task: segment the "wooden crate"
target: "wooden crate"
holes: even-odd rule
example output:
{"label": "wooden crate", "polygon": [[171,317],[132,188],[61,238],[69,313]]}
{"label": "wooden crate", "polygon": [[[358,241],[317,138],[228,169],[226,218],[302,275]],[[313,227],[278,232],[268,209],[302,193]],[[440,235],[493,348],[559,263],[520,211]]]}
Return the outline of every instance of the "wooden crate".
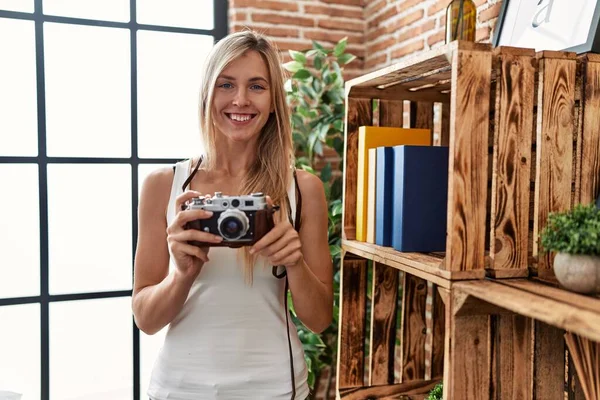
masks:
{"label": "wooden crate", "polygon": [[[549,212],[567,209],[577,202],[591,202],[600,187],[600,98],[600,56],[558,52],[536,53],[531,49],[501,48],[466,42],[455,42],[347,82],[344,168],[343,253],[337,379],[339,398],[421,398],[444,377],[446,399],[523,398],[558,399],[567,383],[573,399],[583,398],[565,352],[563,334],[565,329],[598,340],[600,300],[583,297],[598,311],[586,316],[598,326],[581,326],[570,320],[581,297],[554,287],[550,256],[541,254],[536,241]],[[358,127],[364,125],[432,128],[434,144],[450,146],[447,242],[445,253],[407,253],[355,240],[355,225]],[[373,280],[370,322],[366,320],[367,269],[371,261]],[[399,360],[395,359],[395,337],[398,329],[402,340]],[[369,358],[365,358],[366,323],[370,323]],[[394,379],[394,366],[402,367],[400,380]],[[400,326],[396,326],[397,313],[401,313]],[[511,296],[520,296],[528,301],[517,301]],[[534,305],[552,306],[548,311]],[[523,287],[509,286],[510,281]]]}

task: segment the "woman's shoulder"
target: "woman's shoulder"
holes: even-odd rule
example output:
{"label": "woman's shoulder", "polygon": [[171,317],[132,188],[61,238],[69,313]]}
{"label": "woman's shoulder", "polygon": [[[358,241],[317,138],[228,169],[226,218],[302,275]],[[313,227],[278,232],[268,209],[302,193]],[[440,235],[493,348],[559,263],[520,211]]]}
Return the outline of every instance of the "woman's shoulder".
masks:
{"label": "woman's shoulder", "polygon": [[142,187],[141,195],[142,199],[160,201],[161,203],[168,202],[174,177],[173,166],[166,166],[154,170],[145,178]]}
{"label": "woman's shoulder", "polygon": [[320,204],[324,204],[325,198],[324,187],[321,179],[317,176],[309,172],[297,169],[296,174],[298,185],[302,198],[303,204],[311,204],[315,205]]}

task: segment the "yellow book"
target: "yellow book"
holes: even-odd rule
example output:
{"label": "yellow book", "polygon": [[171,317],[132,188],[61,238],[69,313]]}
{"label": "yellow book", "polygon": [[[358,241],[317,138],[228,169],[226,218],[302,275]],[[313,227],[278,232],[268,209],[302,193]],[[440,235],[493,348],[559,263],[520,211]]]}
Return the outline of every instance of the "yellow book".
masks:
{"label": "yellow book", "polygon": [[411,129],[391,127],[381,127],[363,126],[359,127],[358,146],[358,156],[357,197],[356,224],[356,240],[365,242],[367,238],[367,213],[369,185],[375,185],[375,182],[369,182],[367,168],[369,164],[369,155],[368,150],[382,146],[413,145],[431,145],[431,131],[427,129]]}
{"label": "yellow book", "polygon": [[368,149],[368,165],[367,172],[369,187],[368,185],[367,204],[367,225],[366,242],[375,244],[375,216],[376,194],[376,188],[375,181],[376,183],[377,150],[376,148]]}

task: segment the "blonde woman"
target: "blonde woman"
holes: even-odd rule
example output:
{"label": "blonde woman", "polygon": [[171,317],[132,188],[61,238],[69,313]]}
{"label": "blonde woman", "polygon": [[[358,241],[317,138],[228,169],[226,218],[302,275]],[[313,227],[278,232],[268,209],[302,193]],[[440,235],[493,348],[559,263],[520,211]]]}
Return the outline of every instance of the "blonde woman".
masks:
{"label": "blonde woman", "polygon": [[[294,172],[291,130],[283,86],[284,78],[276,48],[260,34],[246,31],[230,35],[215,45],[206,62],[200,93],[200,125],[205,151],[197,158],[154,172],[144,181],[139,206],[139,235],[136,254],[132,308],[137,325],[145,333],[154,334],[168,325],[165,341],[154,366],[148,394],[152,400],[225,399],[304,399],[308,397],[307,372],[302,345],[287,313],[286,290],[289,286],[296,313],[304,325],[315,332],[322,332],[331,323],[333,303],[332,269],[327,236],[327,209],[323,186],[318,178],[303,171]],[[183,228],[187,221],[210,218],[210,213],[200,210],[182,210],[182,205],[192,198],[218,192],[228,196],[263,192],[282,208],[274,213],[275,227],[254,245],[236,249],[225,247],[197,247],[187,243],[193,240],[218,244],[223,238],[203,231]],[[277,276],[271,266],[285,266],[286,277]]]}

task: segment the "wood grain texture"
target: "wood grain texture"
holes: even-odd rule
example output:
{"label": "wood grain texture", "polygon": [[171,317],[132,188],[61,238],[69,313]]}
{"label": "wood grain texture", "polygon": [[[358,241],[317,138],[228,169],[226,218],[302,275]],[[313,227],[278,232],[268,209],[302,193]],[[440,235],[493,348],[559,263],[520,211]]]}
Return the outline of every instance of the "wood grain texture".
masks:
{"label": "wood grain texture", "polygon": [[343,207],[342,222],[343,230],[342,234],[344,239],[355,239],[356,235],[356,212],[357,190],[358,142],[358,131],[360,126],[366,125],[370,125],[372,120],[372,108],[371,101],[367,99],[356,99],[346,98],[345,137],[344,157],[343,202]]}
{"label": "wood grain texture", "polygon": [[450,136],[450,103],[442,103],[441,130],[440,146],[449,146]]}
{"label": "wood grain texture", "polygon": [[568,360],[568,371],[567,386],[568,400],[586,400],[583,388],[578,376],[574,362],[572,357],[569,353]]}
{"label": "wood grain texture", "polygon": [[458,51],[453,54],[452,67],[452,88],[450,122],[448,205],[446,259],[445,268],[452,271],[473,270],[484,270],[485,234],[487,183],[489,105],[491,70],[491,52]]}
{"label": "wood grain texture", "polygon": [[424,379],[425,373],[426,313],[427,285],[427,281],[412,275],[405,273],[403,278],[402,321],[402,376],[401,381],[404,382],[420,379]]}
{"label": "wood grain texture", "polygon": [[531,151],[531,142],[533,127],[533,120],[535,61],[533,49],[528,55],[513,55],[509,49],[499,48],[494,54],[494,68],[496,76],[495,107],[491,201],[490,270],[510,270],[512,276],[528,276],[528,251]]}
{"label": "wood grain texture", "polygon": [[583,85],[585,89],[583,92],[583,111],[581,135],[578,141],[581,148],[579,152],[581,158],[577,181],[580,189],[579,200],[582,204],[587,204],[595,200],[600,193],[600,122],[600,80],[600,62],[594,62],[587,60],[583,65]]}
{"label": "wood grain texture", "polygon": [[434,388],[436,384],[441,382],[438,380],[418,380],[399,384],[385,385],[340,390],[338,394],[340,399],[349,400],[383,399],[388,400],[396,399],[411,400],[423,400],[428,393]]}
{"label": "wood grain texture", "polygon": [[379,126],[384,127],[402,127],[403,123],[402,121],[403,117],[403,101],[401,100],[396,101],[384,100],[380,100],[379,117]]}
{"label": "wood grain texture", "polygon": [[431,375],[433,378],[442,377],[444,372],[444,354],[445,332],[445,307],[444,302],[437,287],[434,285],[433,307],[432,314],[433,316],[432,347]]}
{"label": "wood grain texture", "polygon": [[433,143],[433,135],[434,131],[433,116],[434,115],[433,104],[432,102],[410,102],[410,124],[411,128],[415,128],[430,129],[431,131],[432,138],[431,142]]}
{"label": "wood grain texture", "polygon": [[364,385],[364,365],[366,321],[366,296],[367,274],[367,261],[363,259],[352,259],[344,255],[342,262],[341,273],[339,323],[337,373],[336,385],[337,389]]}
{"label": "wood grain texture", "polygon": [[535,320],[534,386],[534,399],[541,400],[564,400],[565,372],[565,344],[562,330]]}
{"label": "wood grain texture", "polygon": [[449,329],[446,339],[446,351],[445,356],[446,360],[444,376],[444,399],[489,399],[490,391],[491,357],[490,326],[490,317],[485,315],[481,316],[460,316],[454,315],[454,308],[456,304],[455,292],[450,294],[451,305],[447,309],[447,325]]}
{"label": "wood grain texture", "polygon": [[494,343],[495,351],[495,373],[491,378],[496,382],[493,386],[495,394],[491,397],[496,399],[529,400],[533,398],[533,320],[519,315],[499,315],[494,317],[495,321]]}
{"label": "wood grain texture", "polygon": [[573,160],[574,108],[576,59],[546,58],[538,59],[539,67],[538,98],[538,112],[536,148],[536,170],[533,255],[538,257],[537,269],[540,276],[553,275],[551,253],[541,254],[539,247],[539,234],[546,225],[547,218],[550,212],[561,211],[569,209],[571,205],[571,195]]}
{"label": "wood grain texture", "polygon": [[374,262],[373,267],[371,324],[370,335],[370,356],[369,385],[394,384],[394,361],[396,330],[396,322],[398,298],[399,276],[399,271],[391,267]]}

